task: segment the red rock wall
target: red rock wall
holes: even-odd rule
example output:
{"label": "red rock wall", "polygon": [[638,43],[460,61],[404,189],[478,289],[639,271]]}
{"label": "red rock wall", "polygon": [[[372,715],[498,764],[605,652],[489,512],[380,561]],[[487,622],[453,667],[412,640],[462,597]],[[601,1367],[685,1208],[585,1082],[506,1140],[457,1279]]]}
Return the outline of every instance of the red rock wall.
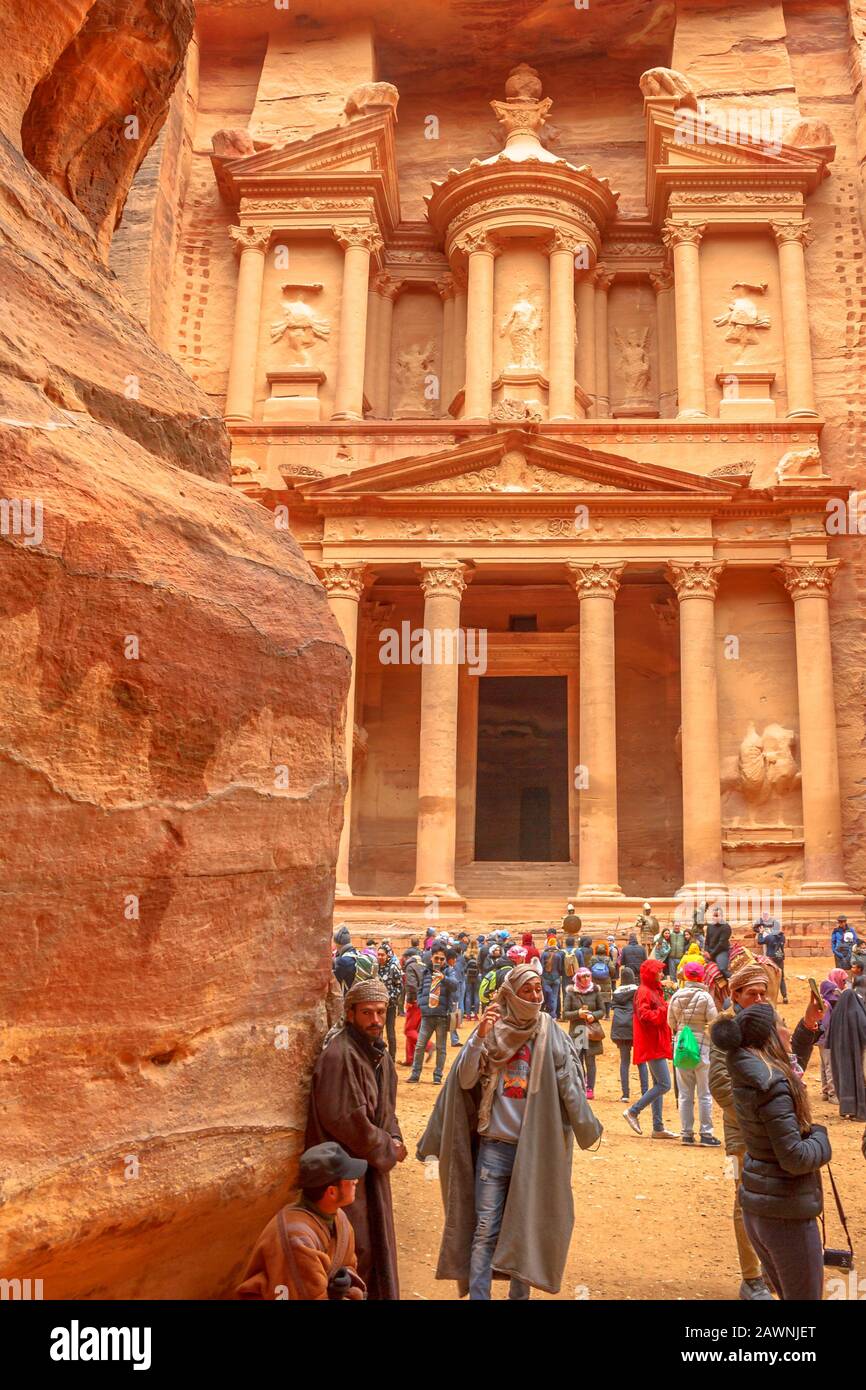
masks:
{"label": "red rock wall", "polygon": [[[0,346],[0,499],[26,501],[35,509],[18,525],[7,507],[0,542],[0,869],[5,910],[0,1043],[0,1276],[43,1278],[45,1297],[213,1297],[228,1289],[258,1230],[283,1198],[305,1119],[305,1081],[326,1015],[331,905],[344,782],[340,743],[349,660],[321,589],[287,533],[275,530],[268,512],[230,490],[227,435],[207,400],[147,336],[98,254],[133,167],[101,168],[98,199],[69,202],[53,165],[48,182],[16,150],[22,113],[33,109],[23,81],[4,111],[6,134],[0,141],[0,295],[6,308]],[[4,38],[31,87],[47,78],[75,38],[56,29],[73,6],[41,9],[7,6]],[[149,10],[169,31],[155,42],[156,70],[147,70],[147,44],[136,50],[138,67],[117,68],[111,103],[118,110],[159,89],[163,110],[172,89],[163,55],[179,45],[188,5],[166,2]],[[105,141],[93,124],[85,147],[100,160]],[[68,149],[71,137],[54,127],[53,149]],[[62,78],[74,87],[75,72],[67,57]],[[80,160],[72,193],[88,180]],[[117,25],[131,10],[116,0]]]}

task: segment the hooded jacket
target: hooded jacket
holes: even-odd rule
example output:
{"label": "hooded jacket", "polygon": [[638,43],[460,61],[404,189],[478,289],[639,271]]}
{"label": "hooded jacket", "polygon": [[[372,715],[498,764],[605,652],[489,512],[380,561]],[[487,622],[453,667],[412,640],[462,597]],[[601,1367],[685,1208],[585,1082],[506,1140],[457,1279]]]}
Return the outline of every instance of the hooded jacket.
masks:
{"label": "hooded jacket", "polygon": [[611,1040],[618,1043],[633,1042],[634,1001],[638,988],[637,984],[620,985],[614,993],[612,999],[611,1025],[610,1034]]}
{"label": "hooded jacket", "polygon": [[823,1206],[820,1168],[831,1159],[831,1149],[825,1126],[812,1124],[809,1134],[801,1135],[788,1080],[782,1072],[742,1045],[738,1022],[732,1017],[723,1017],[712,1027],[713,1044],[726,1054],[727,1068],[731,1079],[733,1104],[746,1153],[742,1167],[740,1202],[742,1210],[753,1215],[781,1220],[808,1220],[819,1216]]}
{"label": "hooded jacket", "polygon": [[664,973],[664,963],[654,958],[643,962],[640,968],[640,986],[635,997],[633,1032],[633,1059],[635,1064],[672,1057],[672,1036],[667,1020],[667,1002],[662,991],[661,978]]}
{"label": "hooded jacket", "polygon": [[620,956],[620,967],[628,967],[638,974],[643,963],[647,958],[647,952],[644,946],[635,940],[630,939],[622,949]]}
{"label": "hooded jacket", "polygon": [[532,960],[540,958],[540,954],[534,943],[531,932],[523,932],[521,943],[526,950],[526,964]]}

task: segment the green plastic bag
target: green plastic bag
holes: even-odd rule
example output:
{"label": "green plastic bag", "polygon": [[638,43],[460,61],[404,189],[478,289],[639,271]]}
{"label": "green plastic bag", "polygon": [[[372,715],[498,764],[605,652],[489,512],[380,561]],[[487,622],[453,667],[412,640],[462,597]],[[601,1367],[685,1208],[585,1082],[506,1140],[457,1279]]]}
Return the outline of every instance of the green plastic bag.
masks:
{"label": "green plastic bag", "polygon": [[690,1026],[686,1024],[679,1030],[673,1060],[675,1067],[682,1070],[688,1070],[696,1068],[701,1062],[701,1049],[696,1037]]}

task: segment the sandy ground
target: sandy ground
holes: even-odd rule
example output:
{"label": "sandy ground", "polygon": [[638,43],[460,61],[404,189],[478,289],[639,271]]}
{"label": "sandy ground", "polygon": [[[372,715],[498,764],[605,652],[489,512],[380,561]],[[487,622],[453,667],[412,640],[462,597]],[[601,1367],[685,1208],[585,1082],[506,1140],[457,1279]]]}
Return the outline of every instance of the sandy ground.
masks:
{"label": "sandy ground", "polygon": [[[649,1109],[642,1120],[644,1137],[635,1136],[622,1118],[617,1048],[607,1040],[600,1060],[593,1108],[605,1130],[598,1152],[575,1151],[573,1170],[575,1224],[560,1299],[620,1300],[631,1299],[736,1299],[740,1281],[731,1215],[733,1192],[723,1150],[650,1139]],[[442,1223],[439,1183],[429,1182],[413,1153],[439,1090],[432,1085],[432,1060],[426,1063],[419,1086],[406,1086],[407,1069],[398,1067],[398,1112],[410,1157],[395,1170],[392,1178],[403,1300],[455,1299],[456,1286],[434,1279]],[[821,1100],[819,1055],[816,1048],[807,1073],[814,1120],[827,1125],[833,1149],[833,1171],[842,1196],[863,1283],[859,1296],[866,1299],[866,1164],[860,1150],[863,1124],[840,1119],[837,1105]],[[833,964],[833,960],[791,960],[788,1004],[779,1011],[792,1029],[801,1016],[808,995],[807,972],[820,982]],[[828,1218],[828,1244],[840,1246],[846,1243],[834,1211]],[[667,1127],[680,1131],[672,1092],[664,1101]],[[507,1284],[495,1281],[494,1298],[506,1297]],[[403,1056],[402,1019],[398,1019],[398,1059]],[[714,1106],[717,1136],[722,1139],[721,1113]],[[472,1029],[465,1025],[460,1035],[464,1041]],[[448,1067],[458,1051],[449,1047]],[[638,1074],[633,1070],[633,1099]]]}

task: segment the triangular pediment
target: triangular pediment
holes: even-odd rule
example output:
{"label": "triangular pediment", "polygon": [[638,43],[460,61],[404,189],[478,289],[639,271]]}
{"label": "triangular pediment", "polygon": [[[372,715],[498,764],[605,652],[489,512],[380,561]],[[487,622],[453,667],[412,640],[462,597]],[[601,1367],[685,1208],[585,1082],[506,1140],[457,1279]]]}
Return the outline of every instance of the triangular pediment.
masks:
{"label": "triangular pediment", "polygon": [[702,495],[729,497],[740,485],[643,463],[551,437],[516,430],[495,437],[475,440],[426,457],[414,456],[362,469],[298,487],[313,502],[363,497],[414,498],[424,495],[500,499],[563,494],[578,496],[601,493],[657,496],[661,494],[684,497]]}
{"label": "triangular pediment", "polygon": [[393,224],[399,222],[399,193],[396,173],[395,132],[396,117],[390,108],[380,108],[374,112],[300,140],[233,159],[211,159],[222,194],[232,202],[285,190],[287,196],[314,196],[317,192],[325,196],[339,191],[338,178],[357,181],[367,179],[383,184]]}

